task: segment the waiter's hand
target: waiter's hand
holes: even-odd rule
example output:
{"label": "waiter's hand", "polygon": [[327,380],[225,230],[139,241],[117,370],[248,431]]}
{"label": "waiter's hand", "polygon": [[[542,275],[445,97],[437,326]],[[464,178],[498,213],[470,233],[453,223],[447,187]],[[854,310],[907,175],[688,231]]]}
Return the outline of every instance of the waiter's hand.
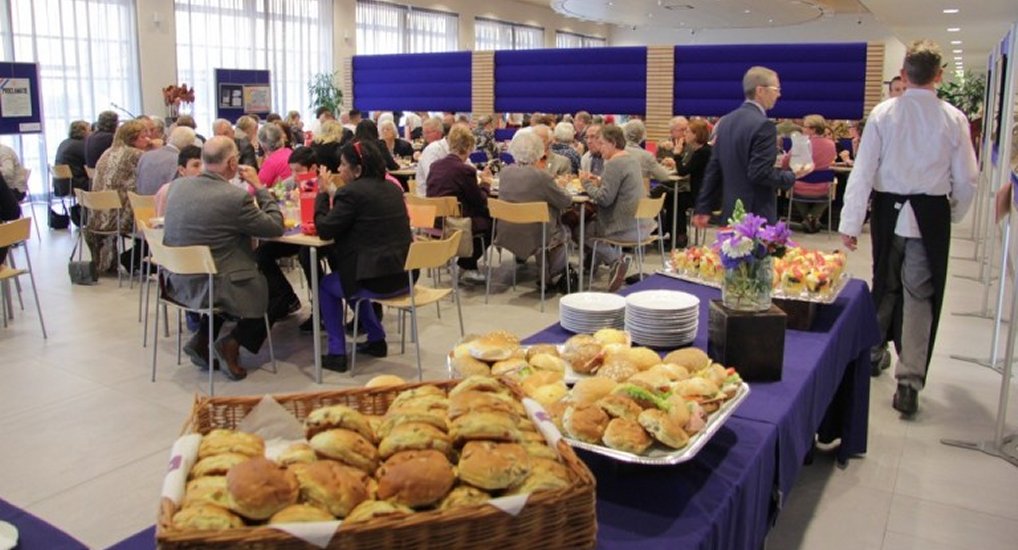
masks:
{"label": "waiter's hand", "polygon": [[695,214],[692,219],[693,225],[698,228],[703,229],[707,228],[709,224],[710,218],[710,214]]}
{"label": "waiter's hand", "polygon": [[845,234],[841,234],[842,241],[845,247],[851,251],[855,251],[857,248],[857,237]]}

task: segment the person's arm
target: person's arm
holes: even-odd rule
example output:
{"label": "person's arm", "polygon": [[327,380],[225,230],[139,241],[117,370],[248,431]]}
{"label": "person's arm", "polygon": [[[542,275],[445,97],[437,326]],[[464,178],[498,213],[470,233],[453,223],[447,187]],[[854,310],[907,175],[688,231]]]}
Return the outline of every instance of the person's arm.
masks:
{"label": "person's arm", "polygon": [[477,184],[477,177],[476,170],[470,165],[464,163],[464,169],[456,175],[457,179],[456,186],[460,191],[459,195],[464,206],[469,206],[472,211],[479,212],[486,212],[488,195],[484,188]]}
{"label": "person's arm", "polygon": [[10,221],[15,220],[21,217],[21,208],[11,189],[7,184],[3,177],[0,177],[0,220],[5,221]]}
{"label": "person's arm", "polygon": [[599,185],[589,180],[583,182],[583,187],[594,203],[600,206],[604,206],[611,205],[616,199],[623,175],[620,167],[620,163],[607,161],[604,166],[604,171],[599,181]]}
{"label": "person's arm", "polygon": [[[722,189],[721,182],[722,175],[719,157],[716,150],[710,157],[703,179],[699,194],[696,198],[696,205],[694,211],[697,216],[704,216],[708,219],[713,209],[713,205],[717,203],[717,198],[721,193]],[[706,221],[700,218],[703,222],[702,228],[706,226]]]}
{"label": "person's arm", "polygon": [[329,204],[329,196],[321,192],[316,199],[315,218],[315,226],[320,237],[324,239],[333,239],[347,232],[356,220],[356,214],[358,210],[355,198],[346,186],[338,190],[333,197],[331,208]]}
{"label": "person's arm", "polygon": [[951,159],[951,221],[957,223],[964,217],[971,205],[978,179],[978,165],[972,145],[968,121],[963,116],[958,121],[957,139]]}
{"label": "person's arm", "polygon": [[387,170],[391,171],[399,169],[399,165],[394,159],[386,144],[382,141],[380,139],[377,143],[381,151],[385,165]]}
{"label": "person's arm", "polygon": [[569,207],[572,203],[572,198],[570,194],[557,184],[553,178],[545,172],[540,172],[544,194],[544,200],[553,208],[561,210]]}
{"label": "person's arm", "polygon": [[776,127],[766,119],[758,128],[751,138],[749,163],[747,167],[748,171],[748,178],[751,184],[789,190],[793,185],[797,176],[792,171],[775,169],[775,151],[774,147],[777,137]]}
{"label": "person's arm", "polygon": [[871,124],[867,125],[864,131],[864,139],[857,154],[855,164],[847,182],[839,227],[843,242],[848,249],[854,250],[865,219],[869,199],[879,166],[882,141],[878,120],[874,120]]}
{"label": "person's arm", "polygon": [[[238,227],[242,233],[255,237],[278,237],[284,233],[283,216],[279,206],[266,188],[261,183],[253,168],[242,165],[237,174],[245,181],[255,189],[255,196],[245,193],[237,220]],[[257,205],[254,203],[257,198]]]}
{"label": "person's arm", "polygon": [[660,182],[668,182],[670,174],[668,170],[664,166],[657,162],[654,156],[647,152],[647,154],[643,155],[644,171],[649,174],[650,178]]}

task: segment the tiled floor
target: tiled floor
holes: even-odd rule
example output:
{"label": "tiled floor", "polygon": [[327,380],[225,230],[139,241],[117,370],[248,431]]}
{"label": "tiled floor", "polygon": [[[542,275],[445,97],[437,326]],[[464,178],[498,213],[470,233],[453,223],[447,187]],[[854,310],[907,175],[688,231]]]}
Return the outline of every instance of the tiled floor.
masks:
{"label": "tiled floor", "polygon": [[[69,231],[44,232],[42,242],[31,242],[50,339],[42,340],[30,296],[9,327],[0,331],[0,438],[0,496],[56,524],[92,547],[102,548],[152,524],[167,451],[188,413],[195,393],[204,391],[206,377],[191,366],[174,364],[175,339],[160,339],[157,383],[149,382],[150,348],[141,348],[141,326],[137,321],[137,294],[106,277],[94,287],[70,286],[64,265],[73,242]],[[1018,470],[999,459],[939,444],[940,437],[984,439],[992,435],[1000,377],[987,369],[950,359],[949,354],[988,355],[991,321],[953,316],[949,312],[977,310],[983,293],[977,282],[951,277],[930,386],[921,395],[921,412],[913,422],[901,420],[889,405],[895,382],[886,374],[872,382],[869,453],[840,470],[830,455],[819,454],[812,466],[805,468],[767,542],[770,549],[819,548],[886,549],[1014,548],[1018,543]],[[273,332],[280,368],[278,375],[260,369],[238,384],[217,377],[217,393],[225,395],[300,391],[355,386],[382,372],[415,377],[414,354],[399,355],[394,319],[386,318],[391,354],[387,359],[360,362],[361,372],[356,377],[326,371],[323,387],[312,383],[310,336],[298,334],[297,325],[309,311],[305,311],[277,325]],[[557,300],[551,299],[540,314],[531,271],[514,293],[499,284],[489,306],[484,303],[483,287],[465,290],[463,311],[468,332],[505,328],[525,336],[557,320]],[[421,329],[425,378],[445,377],[445,355],[459,336],[454,308],[444,304],[440,320],[432,307],[423,313]],[[850,256],[849,270],[866,278],[869,272],[869,247]],[[835,248],[839,240],[821,234],[801,237],[807,246]],[[953,274],[974,274],[978,266],[972,261],[954,260]],[[971,255],[972,242],[955,239],[954,255]],[[256,358],[243,358],[249,367],[267,363],[267,350]],[[1010,416],[1012,429],[1018,424],[1018,404]],[[510,279],[506,269],[499,280]]]}

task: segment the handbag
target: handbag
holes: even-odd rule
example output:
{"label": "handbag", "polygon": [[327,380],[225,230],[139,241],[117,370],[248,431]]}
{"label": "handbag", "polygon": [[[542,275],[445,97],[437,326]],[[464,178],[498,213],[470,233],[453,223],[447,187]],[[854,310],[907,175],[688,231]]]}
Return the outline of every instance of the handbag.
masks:
{"label": "handbag", "polygon": [[472,219],[468,217],[445,217],[443,227],[443,238],[448,238],[456,230],[460,230],[462,234],[457,253],[457,256],[461,258],[468,258],[473,256],[473,246]]}
{"label": "handbag", "polygon": [[[81,285],[93,285],[97,283],[99,278],[97,268],[93,260],[81,260],[79,254],[79,260],[74,260],[75,255],[80,241],[78,241],[72,249],[68,264],[68,272],[72,284]],[[84,248],[84,242],[80,244]]]}
{"label": "handbag", "polygon": [[562,213],[560,217],[561,222],[575,232],[575,229],[579,227],[580,221],[579,217],[582,213],[585,225],[597,219],[597,208],[592,202],[583,202],[583,203],[575,204],[573,208],[569,208]]}
{"label": "handbag", "polygon": [[64,213],[62,214],[56,211],[51,207],[48,213],[48,224],[49,228],[58,230],[67,229],[70,224],[70,216],[67,212],[66,207],[64,207]]}

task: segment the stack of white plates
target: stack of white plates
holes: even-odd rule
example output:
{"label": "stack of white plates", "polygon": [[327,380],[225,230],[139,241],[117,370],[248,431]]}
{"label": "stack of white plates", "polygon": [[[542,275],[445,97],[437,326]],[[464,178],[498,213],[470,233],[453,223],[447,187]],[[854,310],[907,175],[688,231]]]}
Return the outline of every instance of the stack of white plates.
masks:
{"label": "stack of white plates", "polygon": [[668,290],[651,290],[633,293],[626,297],[625,328],[630,334],[633,341],[644,346],[660,348],[673,348],[685,345],[694,341],[697,333],[700,301],[698,297],[685,292]]}
{"label": "stack of white plates", "polygon": [[624,325],[626,306],[626,299],[616,294],[597,292],[579,292],[564,296],[560,300],[560,323],[564,329],[577,333],[593,333],[602,328],[609,328],[622,329]]}

